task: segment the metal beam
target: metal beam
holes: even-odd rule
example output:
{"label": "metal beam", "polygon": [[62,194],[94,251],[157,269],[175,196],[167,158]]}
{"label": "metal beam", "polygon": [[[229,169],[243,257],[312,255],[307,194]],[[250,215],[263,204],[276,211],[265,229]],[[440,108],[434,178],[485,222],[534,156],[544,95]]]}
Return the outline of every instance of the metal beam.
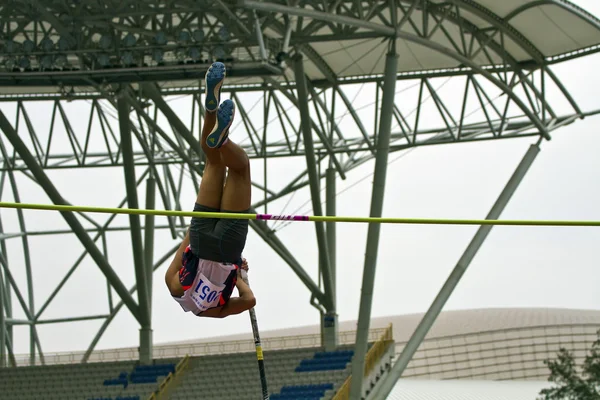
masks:
{"label": "metal beam", "polygon": [[[314,130],[321,140],[321,144],[323,145],[327,152],[332,158],[334,165],[337,171],[342,179],[346,179],[346,177],[344,169],[337,158],[334,156],[335,152],[331,142],[326,139],[326,133],[321,131],[319,127],[315,121],[311,118],[309,119],[312,129]],[[283,87],[278,81],[268,78],[264,78],[265,82],[269,83],[278,90],[295,106],[300,110],[301,105],[299,101],[293,94],[290,88]],[[308,85],[305,86],[308,88]],[[297,90],[297,84],[296,87]]]}
{"label": "metal beam", "polygon": [[[333,22],[355,27],[369,29],[389,38],[398,38],[415,43],[438,52],[456,60],[459,64],[470,68],[477,73],[483,76],[500,89],[517,105],[534,124],[542,135],[548,140],[551,139],[545,126],[540,120],[525,104],[514,92],[514,91],[503,82],[495,77],[491,72],[483,68],[472,60],[441,44],[434,42],[427,38],[397,29],[393,27],[361,20],[354,18],[324,12],[313,9],[307,9],[299,7],[291,7],[268,2],[261,2],[253,0],[240,0],[244,7],[254,9],[270,12],[277,12],[306,17],[318,20]],[[466,0],[456,0],[464,3]]]}
{"label": "metal beam", "polygon": [[6,345],[8,352],[8,356],[10,360],[10,365],[13,367],[17,367],[17,365],[13,350],[12,342],[12,338],[11,336],[7,336],[6,339]]}
{"label": "metal beam", "polygon": [[77,41],[71,34],[71,33],[51,11],[50,12],[47,4],[42,4],[42,2],[38,0],[30,0],[30,4],[34,7],[43,19],[44,20],[50,23],[50,24],[60,35],[69,41],[69,45],[73,47],[77,46]]}
{"label": "metal beam", "polygon": [[[265,221],[257,220],[249,220],[250,225],[259,236],[289,265],[299,278],[321,304],[326,304],[326,296],[319,288],[319,287],[306,272],[292,254],[279,239],[276,235],[274,231],[271,230]],[[250,213],[256,213],[256,209],[250,209]]]}
{"label": "metal beam", "polygon": [[334,89],[334,96],[336,92],[337,92],[344,103],[348,111],[356,124],[364,139],[365,139],[365,143],[373,155],[376,153],[370,139],[369,135],[361,120],[356,112],[353,105],[348,98],[340,86],[336,85]]}
{"label": "metal beam", "polygon": [[[29,242],[28,237],[25,235],[21,237],[21,241],[23,248],[23,253],[27,282],[27,290],[29,311],[32,315],[35,313],[34,304],[34,297],[33,280]],[[36,327],[33,323],[30,327],[30,361],[31,365],[35,365],[35,343],[34,339],[37,335]],[[16,180],[14,176],[14,172],[9,171],[8,175],[15,202],[21,202],[20,196]],[[23,210],[17,210],[17,218],[21,232],[27,232]]]}
{"label": "metal beam", "polygon": [[51,319],[43,320],[39,320],[34,323],[38,324],[50,324],[63,323],[76,322],[92,320],[107,318],[109,315],[91,315],[87,316],[75,317],[70,317]]}
{"label": "metal beam", "polygon": [[[150,288],[147,286],[148,282],[144,259],[144,252],[142,240],[141,224],[139,215],[130,214],[129,217],[131,238],[136,281],[138,288],[138,297],[141,329],[140,330],[140,347],[139,351],[140,361],[143,365],[151,363],[152,344],[146,340],[145,336],[151,329],[150,323],[151,305],[148,301]],[[124,166],[124,174],[128,207],[132,209],[139,209],[135,170],[135,164],[133,156],[133,144],[130,123],[130,109],[129,102],[122,96],[118,96],[117,104],[120,132],[122,154]]]}
{"label": "metal beam", "polygon": [[[144,261],[147,289],[147,301],[149,309],[148,322],[148,327],[140,329],[140,349],[144,349],[145,353],[143,358],[140,351],[140,361],[144,358],[144,362],[150,364],[153,359],[153,342],[152,317],[153,279],[153,272],[154,234],[154,228],[155,218],[151,215],[147,215],[145,219],[144,256]],[[147,180],[146,201],[146,209],[155,209],[155,191],[156,181],[152,176]]]}
{"label": "metal beam", "polygon": [[[47,298],[45,302],[35,315],[34,320],[38,320],[43,313],[71,276],[87,256],[88,252],[84,249],[80,255],[52,292]],[[109,226],[117,216],[117,214],[112,214],[101,227],[86,229],[86,232],[98,232],[92,239],[94,243],[103,236],[106,231],[110,231]],[[72,231],[64,231],[58,230],[56,231],[44,232],[44,234],[61,234],[72,233]],[[117,206],[117,208],[123,207],[127,200],[126,196]],[[118,227],[122,230],[130,230],[132,227]],[[144,178],[148,171],[145,171],[140,178],[140,182]],[[32,235],[32,233],[28,231],[28,235]]]}
{"label": "metal beam", "polygon": [[[160,137],[164,139],[179,156],[183,162],[189,165],[191,171],[197,167],[193,159],[182,149],[168,135],[154,120],[152,117],[147,114],[143,108],[135,98],[129,94],[127,94],[126,97],[131,105],[136,111],[141,118],[153,129],[158,133]],[[188,130],[188,135],[191,135]]]}
{"label": "metal beam", "polygon": [[0,368],[6,367],[6,343],[7,333],[6,329],[5,306],[5,287],[4,283],[2,270],[0,268]]}
{"label": "metal beam", "polygon": [[546,5],[551,5],[559,7],[582,19],[600,31],[600,20],[591,14],[590,14],[583,9],[572,3],[561,0],[535,0],[524,4],[516,8],[502,18],[507,22],[521,13],[529,9],[539,7]]}
{"label": "metal beam", "polygon": [[[338,316],[335,310],[324,314],[323,313],[321,322],[323,335],[323,346],[326,351],[333,351],[337,348],[339,343],[338,330]],[[326,230],[332,285],[332,296],[337,301],[336,263],[336,223],[332,222],[326,222]],[[330,166],[326,171],[326,216],[336,216],[336,170]]]}
{"label": "metal beam", "polygon": [[[336,297],[336,222],[327,222],[326,225],[327,241],[330,260],[330,269],[331,269],[333,296]],[[326,216],[336,216],[336,170],[330,167],[326,171]]]}
{"label": "metal beam", "polygon": [[[33,321],[34,319],[32,314],[28,308],[22,295],[18,289],[17,283],[11,273],[6,259],[4,254],[0,254],[0,264],[1,264],[7,279],[7,283],[8,281],[12,287],[26,317],[29,321]],[[34,341],[38,348],[41,363],[44,364],[44,358],[36,328],[30,331]],[[7,318],[6,322],[7,326],[13,327],[11,326],[13,325],[9,323],[12,318]],[[9,339],[9,343],[12,343],[12,336],[10,335],[6,338]],[[9,352],[11,351],[9,348]],[[6,296],[5,299],[6,302]]]}
{"label": "metal beam", "polygon": [[253,0],[238,0],[242,7],[257,10],[298,16],[319,19],[319,16],[328,15],[329,17],[328,21],[341,24],[370,30],[381,34],[390,36],[394,34],[395,29],[384,25],[363,20],[332,13],[327,13],[311,9],[307,9],[300,7],[296,7],[286,6],[270,2],[265,2]]}
{"label": "metal beam", "polygon": [[[386,398],[393,388],[436,319],[448,299],[456,287],[493,227],[492,225],[483,225],[478,230],[428,310],[422,319],[389,373],[383,379],[378,386],[376,398]],[[499,219],[503,211],[531,166],[540,151],[538,145],[531,145],[485,219],[492,220]]]}
{"label": "metal beam", "polygon": [[[314,215],[323,215],[320,196],[319,184],[319,179],[312,135],[308,96],[308,89],[305,76],[302,56],[299,55],[294,58],[294,72],[297,84],[298,100],[300,115],[300,122],[305,151],[307,169],[312,202],[312,206]],[[329,311],[335,311],[335,301],[333,283],[330,264],[327,240],[325,233],[325,228],[323,222],[315,222],[316,235],[319,252],[319,262],[322,267],[322,273],[326,299],[325,308]]]}
{"label": "metal beam", "polygon": [[260,21],[256,12],[254,12],[255,32],[258,44],[260,57],[261,61],[266,62],[268,59],[268,57],[263,36],[263,33],[261,27]]}
{"label": "metal beam", "polygon": [[[370,223],[368,229],[367,242],[363,275],[355,351],[352,366],[352,378],[350,393],[350,400],[361,400],[364,371],[365,357],[367,349],[371,310],[381,224]],[[374,170],[370,217],[381,217],[382,213],[386,179],[390,140],[394,103],[398,57],[395,53],[395,44],[386,57],[385,72],[378,138],[376,142],[376,157]]]}
{"label": "metal beam", "polygon": [[[96,335],[92,340],[86,352],[82,358],[81,363],[86,363],[98,342],[114,318],[123,306],[125,304],[121,300],[113,309],[110,314],[100,328]],[[180,245],[179,243],[173,247],[155,263],[152,269],[153,272],[157,269],[168,259],[176,252]],[[128,292],[132,294],[137,291],[137,285],[134,285]]]}
{"label": "metal beam", "polygon": [[[325,103],[318,95],[313,85],[307,84],[313,101],[320,106],[322,110],[325,115],[327,121],[330,121],[334,119],[333,112],[329,111]],[[334,147],[333,134],[328,139],[326,135],[325,129],[322,129],[320,135],[318,130],[317,133],[322,143],[327,145],[332,151]],[[346,141],[340,129],[337,124],[331,124],[331,129],[337,133],[339,137],[342,141]],[[329,154],[333,163],[335,157],[333,153],[329,153]],[[340,177],[345,180],[346,178],[345,174],[340,174]],[[315,109],[317,109],[317,114],[319,114],[318,109],[315,104]],[[336,93],[332,93],[332,97],[334,97]],[[348,152],[348,156],[350,156],[352,152]],[[320,120],[320,115],[317,115]]]}
{"label": "metal beam", "polygon": [[[153,290],[153,272],[152,268],[154,255],[154,242],[155,222],[155,218],[152,214],[145,217],[144,231],[145,237],[144,236],[145,265],[147,278],[148,292],[148,303],[152,306]],[[146,196],[146,209],[155,209],[156,183],[155,177],[151,176],[147,179]],[[149,321],[151,325],[152,314],[150,312]]]}
{"label": "metal beam", "polygon": [[[88,235],[82,225],[74,214],[70,212],[61,212],[61,214],[70,227],[116,291],[123,300],[128,308],[136,319],[140,322],[139,308],[116,273]],[[20,155],[23,160],[40,185],[54,204],[67,204],[49,178],[43,169],[38,163],[2,111],[0,109],[0,128],[11,143],[16,152]]]}
{"label": "metal beam", "polygon": [[533,58],[538,64],[542,65],[544,62],[544,57],[541,51],[512,25],[509,24],[508,21],[494,13],[489,9],[474,1],[470,0],[449,0],[449,2],[454,4],[462,10],[477,16],[491,25],[491,26],[496,28],[517,44]]}
{"label": "metal beam", "polygon": [[189,129],[181,120],[164,99],[156,85],[152,83],[153,84],[142,84],[142,93],[152,100],[156,106],[165,116],[169,122],[188,144],[194,152],[198,155],[199,159],[203,159],[204,154],[199,141],[192,135]]}

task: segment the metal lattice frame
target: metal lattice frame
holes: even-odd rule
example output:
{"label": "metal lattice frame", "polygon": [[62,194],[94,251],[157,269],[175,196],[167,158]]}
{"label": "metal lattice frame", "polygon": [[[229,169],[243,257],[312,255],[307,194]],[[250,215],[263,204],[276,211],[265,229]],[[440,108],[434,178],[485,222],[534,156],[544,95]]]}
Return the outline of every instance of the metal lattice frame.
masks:
{"label": "metal lattice frame", "polygon": [[[598,51],[599,45],[547,58],[509,21],[534,6],[551,5],[562,8],[600,30],[600,21],[568,2],[556,0],[529,3],[502,18],[473,0],[437,2],[424,0],[356,1],[191,1],[50,1],[6,1],[0,8],[0,85],[6,89],[0,95],[0,199],[20,199],[16,177],[19,173],[37,183],[54,203],[67,203],[46,174],[50,170],[122,167],[127,190],[118,206],[181,209],[180,197],[187,187],[198,188],[204,158],[197,140],[202,123],[202,78],[211,59],[220,58],[227,64],[230,78],[225,94],[235,100],[240,117],[235,125],[236,137],[252,159],[303,156],[307,168],[276,191],[269,187],[268,174],[252,185],[264,195],[252,205],[257,210],[309,186],[314,214],[322,214],[319,180],[326,178],[326,214],[335,214],[335,181],[369,160],[376,159],[377,190],[373,192],[371,213],[381,213],[388,154],[420,146],[519,138],[550,139],[553,131],[586,116],[552,70],[552,64]],[[70,229],[28,230],[22,212],[18,211],[19,232],[7,232],[0,219],[0,344],[0,362],[14,360],[12,326],[22,324],[31,326],[30,362],[44,361],[36,326],[96,318],[105,321],[88,348],[85,361],[119,310],[125,305],[141,324],[141,357],[151,359],[151,274],[172,256],[187,226],[182,218],[168,218],[164,225],[132,216],[127,224],[114,224],[114,217],[102,223],[86,213],[62,215]],[[311,303],[324,313],[335,314],[335,226],[315,225],[323,290],[309,275],[266,222],[252,220],[251,227],[296,274],[312,293]],[[45,310],[88,254],[107,277],[108,313],[78,318],[43,319]],[[85,249],[41,307],[35,302],[29,246],[31,236],[75,233]],[[337,43],[344,40],[386,44],[365,55],[357,55],[349,68],[368,56],[387,63],[386,70],[347,75],[335,69],[316,45]],[[135,260],[136,286],[127,290],[108,262],[107,235],[117,231],[130,231]],[[398,72],[395,62],[399,40],[436,52],[455,63],[453,67]],[[368,295],[362,297],[354,372],[362,371],[371,304]],[[13,276],[6,243],[10,240],[20,240],[29,285],[20,288]],[[369,232],[363,292],[372,288],[377,252],[378,232]],[[175,246],[153,261],[153,231],[168,230]],[[46,126],[36,124],[30,108],[44,106],[51,115]],[[528,57],[525,63],[507,49],[509,41]],[[26,320],[14,319],[14,298],[25,313]],[[87,130],[75,130],[73,118],[87,118]],[[464,16],[468,13],[490,25],[483,30]],[[367,89],[373,101],[364,103],[357,95]],[[363,389],[359,383],[353,383],[354,398]],[[178,113],[167,100],[178,98]],[[145,191],[146,204],[139,204],[137,196]],[[112,298],[113,290],[120,296],[119,302]],[[68,103],[77,104],[76,114]],[[137,302],[131,295],[138,290]]]}

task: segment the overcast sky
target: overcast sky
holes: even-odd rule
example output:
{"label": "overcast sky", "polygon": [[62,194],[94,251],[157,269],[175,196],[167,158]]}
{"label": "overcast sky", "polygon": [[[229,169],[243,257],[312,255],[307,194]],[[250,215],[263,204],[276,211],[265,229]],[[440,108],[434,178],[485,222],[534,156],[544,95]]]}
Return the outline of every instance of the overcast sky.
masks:
{"label": "overcast sky", "polygon": [[[493,307],[552,307],[600,309],[599,228],[569,228],[495,227],[444,309],[448,310]],[[534,139],[512,140],[418,148],[398,158],[401,153],[391,154],[388,173],[383,215],[391,217],[483,218]],[[600,118],[592,117],[555,131],[551,142],[542,142],[540,154],[501,218],[509,219],[569,219],[600,220],[600,138],[597,127]],[[383,225],[381,232],[372,316],[425,312],[475,232],[477,227]],[[266,330],[318,323],[318,311],[309,305],[310,293],[287,266],[251,229],[245,253],[251,265],[250,281],[257,298],[257,312],[260,328]],[[153,322],[155,343],[214,336],[251,331],[247,313],[222,320],[202,319],[182,312],[163,284],[167,263],[154,275]],[[339,224],[337,229],[338,311],[340,320],[357,319],[367,231],[365,224]],[[82,248],[73,235],[32,237],[31,241],[36,309],[42,304],[79,255]],[[108,310],[105,279],[88,257],[46,312],[44,318],[102,314]],[[48,173],[72,204],[114,206],[124,195],[122,170],[90,169]],[[585,111],[600,109],[598,97],[600,54],[552,67]],[[102,322],[90,321],[38,327],[45,352],[86,349]],[[346,181],[338,180],[338,191],[356,185],[338,196],[338,215],[369,216],[371,178],[357,182],[374,171],[372,161],[349,173]],[[277,233],[316,282],[317,278],[317,251],[313,223],[292,223]],[[124,308],[104,335],[97,348],[137,346],[139,326]],[[109,234],[109,259],[128,287],[135,282],[128,233]],[[292,176],[282,167],[302,170],[305,159],[269,161],[270,185],[279,188]],[[56,212],[25,212],[29,229],[67,226]],[[26,279],[19,250],[20,240],[8,241],[11,270],[25,293]],[[49,202],[46,196],[30,181],[20,175],[18,179],[22,202]],[[269,213],[291,213],[311,198],[308,190],[302,190],[284,210],[287,198],[272,204]],[[166,232],[157,232],[156,255],[160,256],[175,243]],[[16,353],[28,352],[28,329],[17,326]],[[1,210],[5,232],[18,230],[14,211]],[[574,2],[596,15],[600,15],[600,4],[592,0]],[[183,206],[192,208],[196,189],[188,182],[189,198],[181,199]],[[261,181],[262,160],[251,165],[257,181]],[[13,299],[15,318],[24,317],[17,301]],[[312,214],[310,206],[302,207],[298,213]],[[0,107],[8,114],[11,106],[1,103]],[[11,200],[8,186],[2,200]],[[88,121],[84,118],[77,122],[83,127]],[[126,216],[116,219],[126,225]]]}

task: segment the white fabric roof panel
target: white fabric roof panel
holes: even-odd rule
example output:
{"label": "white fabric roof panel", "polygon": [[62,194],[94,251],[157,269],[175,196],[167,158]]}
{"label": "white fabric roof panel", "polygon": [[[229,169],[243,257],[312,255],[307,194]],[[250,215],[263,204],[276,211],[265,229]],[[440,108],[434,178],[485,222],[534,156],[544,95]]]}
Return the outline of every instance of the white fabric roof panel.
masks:
{"label": "white fabric roof panel", "polygon": [[[555,4],[541,3],[535,0],[478,0],[477,3],[503,19],[509,17],[514,12],[523,6],[523,11],[514,16],[507,22],[547,57],[553,56],[600,44],[600,20],[568,1],[556,0]],[[466,10],[461,12],[462,16],[480,28],[490,28],[490,24],[471,12]],[[576,11],[596,22],[597,26],[593,25],[571,11]],[[440,3],[444,0],[435,1]],[[533,7],[526,7],[533,4]],[[565,8],[558,5],[562,4]]]}
{"label": "white fabric roof panel", "polygon": [[511,25],[521,32],[525,33],[527,38],[546,56],[552,56],[592,46],[598,44],[600,32],[597,28],[573,14],[557,6],[551,5],[546,5],[530,9],[516,16],[510,21]]}
{"label": "white fabric roof panel", "polygon": [[[518,62],[531,60],[534,56],[527,46],[527,41],[545,57],[551,57],[600,44],[600,21],[569,3],[561,0],[567,8],[552,4],[539,3],[533,0],[478,0],[480,8],[460,7],[460,17],[481,29],[487,29],[486,36],[503,24],[507,24],[518,33],[515,39],[499,30],[493,38],[496,43],[503,44],[508,53]],[[318,42],[309,44],[338,76],[355,76],[383,73],[385,65],[385,55],[388,46],[381,38],[352,40],[350,35],[348,40],[333,42]],[[398,72],[408,72],[459,67],[461,63],[455,59],[426,46],[399,37],[396,47],[399,55]],[[430,36],[427,38],[437,45],[455,51],[455,46],[463,47],[461,28],[449,18],[443,19],[443,29],[438,27],[431,33],[437,22],[430,16],[429,23]],[[472,49],[473,61],[479,66],[502,63],[502,56],[487,46],[486,52],[481,51],[479,43],[475,41]],[[402,31],[415,36],[421,36],[423,21],[421,10],[415,9],[411,16],[411,23],[405,23],[402,27]],[[309,61],[306,72],[311,79],[323,79],[323,74]],[[326,35],[332,33],[328,25],[317,30],[316,35]],[[465,35],[465,46],[470,47],[471,35]],[[382,18],[389,21],[388,10],[382,10]],[[376,17],[370,21],[383,25],[385,21]],[[598,22],[597,27],[588,22],[585,18]],[[434,0],[435,3],[445,3],[445,0]],[[520,37],[525,38],[525,43],[519,43]],[[502,20],[507,16],[512,18],[507,21]],[[522,11],[512,15],[517,9]],[[573,14],[580,11],[581,15]]]}

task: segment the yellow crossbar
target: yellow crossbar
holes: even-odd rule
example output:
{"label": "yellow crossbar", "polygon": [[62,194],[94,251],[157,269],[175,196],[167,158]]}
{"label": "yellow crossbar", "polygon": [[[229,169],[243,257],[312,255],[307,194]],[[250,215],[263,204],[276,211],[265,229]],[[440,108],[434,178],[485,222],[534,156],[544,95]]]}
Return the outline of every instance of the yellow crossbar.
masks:
{"label": "yellow crossbar", "polygon": [[156,210],[100,207],[65,205],[0,202],[0,208],[40,210],[67,212],[80,212],[114,214],[129,214],[163,216],[186,217],[231,219],[264,220],[278,220],[324,222],[357,223],[417,224],[426,225],[488,225],[511,226],[542,226],[585,227],[600,227],[600,221],[587,220],[494,220],[460,219],[416,218],[355,217],[341,216],[309,216],[287,215],[255,214],[208,212],[202,212],[167,210]]}

